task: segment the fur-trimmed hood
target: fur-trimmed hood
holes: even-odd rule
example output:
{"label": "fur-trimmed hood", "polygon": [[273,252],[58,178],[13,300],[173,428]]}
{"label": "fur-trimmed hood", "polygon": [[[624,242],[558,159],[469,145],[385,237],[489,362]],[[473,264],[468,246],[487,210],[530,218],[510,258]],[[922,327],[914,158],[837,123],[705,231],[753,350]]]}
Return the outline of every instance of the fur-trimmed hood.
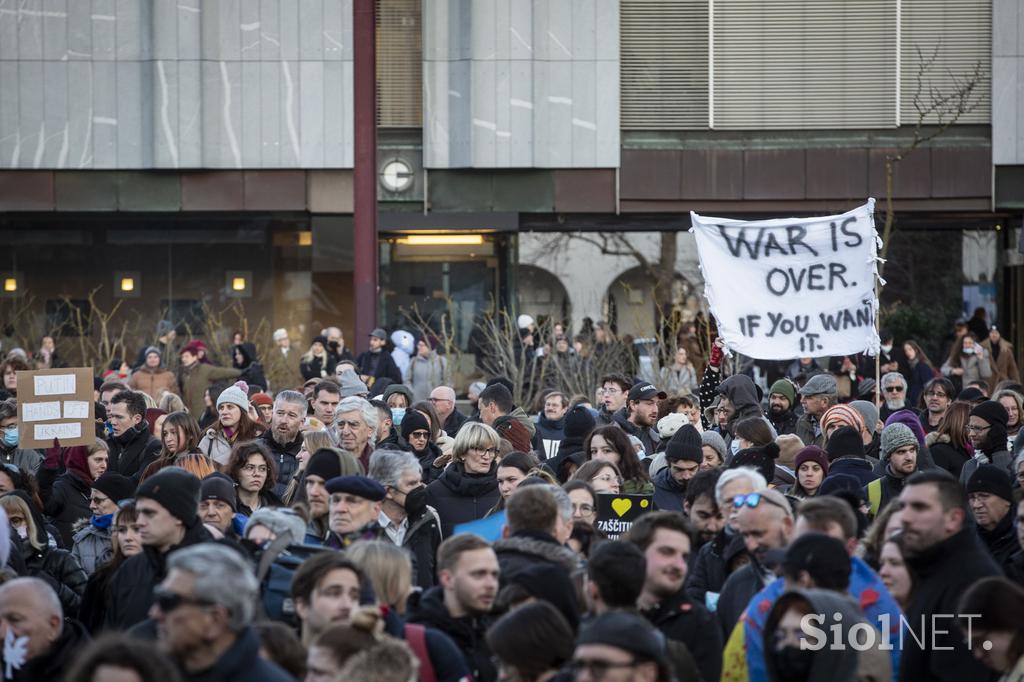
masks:
{"label": "fur-trimmed hood", "polygon": [[553,539],[547,540],[538,535],[528,534],[519,534],[496,541],[493,545],[493,549],[498,556],[500,562],[504,563],[503,558],[509,558],[513,555],[520,555],[528,557],[534,561],[538,560],[562,566],[566,570],[572,573],[578,566],[577,555],[571,550],[556,543]]}

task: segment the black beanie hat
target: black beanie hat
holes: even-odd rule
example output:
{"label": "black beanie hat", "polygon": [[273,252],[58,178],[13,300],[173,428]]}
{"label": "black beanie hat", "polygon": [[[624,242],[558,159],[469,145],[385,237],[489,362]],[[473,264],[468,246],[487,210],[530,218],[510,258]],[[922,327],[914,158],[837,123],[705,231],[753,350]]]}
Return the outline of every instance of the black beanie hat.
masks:
{"label": "black beanie hat", "polygon": [[997,401],[987,400],[975,406],[970,412],[970,416],[976,416],[984,420],[991,426],[1001,427],[1004,431],[1008,424],[1008,414],[1004,406]]}
{"label": "black beanie hat", "polygon": [[135,485],[132,480],[115,472],[108,471],[102,475],[92,483],[91,487],[99,491],[116,503],[132,497],[135,491]]}
{"label": "black beanie hat", "polygon": [[334,450],[326,448],[321,448],[314,453],[310,458],[307,464],[306,471],[306,476],[313,475],[319,476],[326,481],[341,475],[341,464],[338,455]]}
{"label": "black beanie hat", "polygon": [[965,489],[967,494],[982,492],[995,495],[1012,503],[1013,499],[1012,482],[1008,473],[1000,467],[989,464],[981,464],[968,480]]}
{"label": "black beanie hat", "polygon": [[536,599],[546,601],[556,608],[565,618],[574,632],[578,630],[580,618],[579,607],[575,589],[567,571],[563,566],[545,562],[538,562],[530,565],[512,574],[508,579],[509,584],[515,584],[520,586]]}
{"label": "black beanie hat", "polygon": [[674,434],[666,447],[665,453],[667,461],[689,460],[699,464],[703,461],[702,440],[700,433],[690,424],[684,424]]}
{"label": "black beanie hat", "polygon": [[832,433],[827,442],[825,449],[830,463],[840,457],[856,457],[861,459],[865,458],[864,446],[861,434],[852,426],[843,426]]}
{"label": "black beanie hat", "polygon": [[775,471],[775,461],[780,453],[780,447],[773,442],[761,447],[754,447],[741,450],[734,455],[727,466],[732,469],[742,466],[752,466],[760,472],[768,483],[773,482]]}
{"label": "black beanie hat", "polygon": [[583,439],[595,428],[596,422],[593,415],[589,409],[582,405],[578,405],[566,414],[564,425],[564,436],[566,439],[570,438]]}
{"label": "black beanie hat", "polygon": [[786,548],[782,564],[787,575],[798,576],[801,571],[807,571],[816,584],[827,589],[844,590],[848,588],[852,567],[850,557],[841,541],[833,537],[819,533],[811,532],[803,535],[795,540]]}
{"label": "black beanie hat", "polygon": [[214,472],[203,478],[201,482],[201,491],[200,500],[218,500],[226,503],[231,507],[232,511],[237,511],[237,495],[234,482],[231,478],[220,472]]}
{"label": "black beanie hat", "polygon": [[421,430],[426,430],[429,434],[431,430],[428,420],[422,414],[417,411],[411,409],[406,411],[401,423],[401,433],[404,439],[408,439],[411,433]]}
{"label": "black beanie hat", "polygon": [[193,527],[198,521],[198,510],[201,486],[198,478],[191,473],[179,467],[171,466],[162,469],[142,482],[136,492],[136,498],[147,498],[156,501],[172,515],[182,521],[187,528]]}

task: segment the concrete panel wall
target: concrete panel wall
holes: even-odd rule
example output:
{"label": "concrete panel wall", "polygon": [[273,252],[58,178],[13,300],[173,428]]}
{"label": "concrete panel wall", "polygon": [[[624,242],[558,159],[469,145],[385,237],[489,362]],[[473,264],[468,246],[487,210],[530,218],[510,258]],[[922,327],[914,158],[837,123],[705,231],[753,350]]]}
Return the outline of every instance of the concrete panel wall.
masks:
{"label": "concrete panel wall", "polygon": [[571,168],[618,167],[619,159],[619,0],[431,0],[423,5],[424,97],[424,157],[427,168]]}
{"label": "concrete panel wall", "polygon": [[1024,164],[1024,7],[1019,0],[993,0],[992,119],[992,141],[993,165],[1011,165]]}
{"label": "concrete panel wall", "polygon": [[0,168],[103,169],[198,168],[351,168],[353,162],[352,75],[352,0],[22,0],[0,4]]}

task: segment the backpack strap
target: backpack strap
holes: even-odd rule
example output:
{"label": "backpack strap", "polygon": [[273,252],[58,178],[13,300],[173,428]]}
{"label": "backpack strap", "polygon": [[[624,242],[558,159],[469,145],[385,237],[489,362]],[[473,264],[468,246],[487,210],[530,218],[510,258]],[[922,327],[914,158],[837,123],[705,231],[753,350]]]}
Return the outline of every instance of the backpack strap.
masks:
{"label": "backpack strap", "polygon": [[872,517],[878,516],[877,515],[881,505],[882,489],[881,485],[882,481],[881,479],[876,479],[868,483],[867,487],[870,509]]}
{"label": "backpack strap", "polygon": [[419,624],[406,623],[404,626],[404,633],[406,642],[420,662],[419,675],[420,682],[436,682],[437,678],[427,647],[425,634],[426,630],[424,626]]}

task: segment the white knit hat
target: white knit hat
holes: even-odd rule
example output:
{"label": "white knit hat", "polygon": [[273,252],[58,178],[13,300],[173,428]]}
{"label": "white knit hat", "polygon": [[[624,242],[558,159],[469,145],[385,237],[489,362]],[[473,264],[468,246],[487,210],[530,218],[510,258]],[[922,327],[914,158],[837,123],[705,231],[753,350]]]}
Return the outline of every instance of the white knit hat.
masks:
{"label": "white knit hat", "polygon": [[250,403],[247,396],[248,387],[245,382],[239,381],[222,392],[217,399],[216,404],[218,408],[224,403],[237,405],[243,412],[248,412],[250,407]]}
{"label": "white knit hat", "polygon": [[527,329],[536,322],[533,317],[527,314],[520,314],[517,319],[517,324],[518,328],[522,330]]}

